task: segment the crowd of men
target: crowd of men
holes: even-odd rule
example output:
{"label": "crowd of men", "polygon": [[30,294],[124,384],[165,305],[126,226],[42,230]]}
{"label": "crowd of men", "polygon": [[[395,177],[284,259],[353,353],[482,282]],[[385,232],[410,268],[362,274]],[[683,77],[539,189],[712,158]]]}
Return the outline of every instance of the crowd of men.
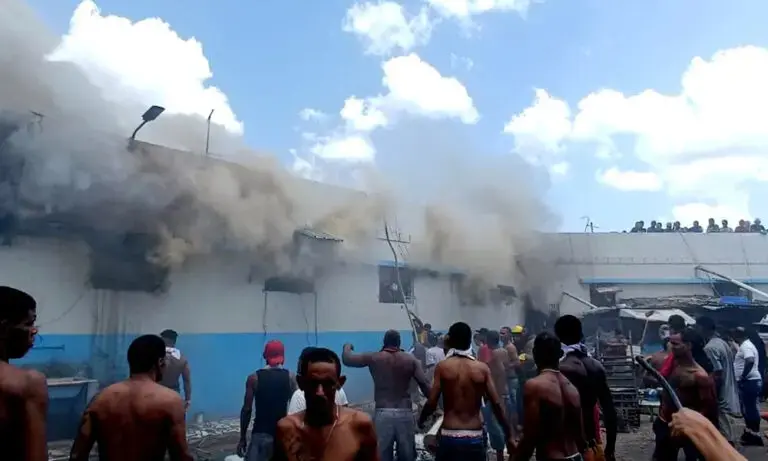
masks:
{"label": "crowd of men", "polygon": [[[391,460],[396,451],[398,461],[414,461],[416,456],[411,384],[413,380],[427,397],[417,424],[423,426],[437,409],[442,407],[442,420],[434,447],[437,461],[486,461],[488,435],[499,460],[505,450],[516,460],[529,460],[535,452],[538,460],[613,460],[616,440],[616,415],[602,364],[587,353],[579,319],[568,315],[558,318],[553,330],[526,339],[521,327],[473,331],[465,322],[454,323],[442,339],[444,358],[439,357],[429,380],[422,362],[413,354],[403,350],[399,331],[386,331],[381,350],[358,353],[347,343],[341,357],[327,348],[313,347],[302,350],[295,375],[285,368],[285,347],[278,341],[269,341],[262,352],[266,365],[247,377],[241,419],[241,438],[237,451],[248,461],[332,461]],[[100,459],[114,461],[160,461],[168,454],[171,460],[192,460],[186,438],[185,416],[189,393],[183,400],[178,389],[162,384],[169,352],[176,335],[167,335],[144,335],[134,339],[127,351],[130,378],[106,387],[87,406],[69,459],[85,461],[96,443]],[[37,307],[33,296],[13,288],[0,286],[0,440],[3,460],[46,461],[47,390],[45,377],[40,372],[13,367],[8,360],[22,358],[34,344]],[[672,414],[667,397],[658,424],[665,427],[663,453],[671,453],[675,446],[697,451],[706,459],[733,459],[730,446],[715,432],[718,417],[712,377],[694,361],[695,340],[685,328],[670,336],[672,358],[661,362],[689,409]],[[369,369],[374,384],[375,416],[346,407],[339,397],[345,383],[341,365]],[[607,428],[604,450],[598,420],[598,405]],[[180,374],[189,374],[181,355],[173,355]],[[734,373],[747,380],[752,374],[746,369],[734,368]],[[292,402],[299,391],[304,401]]]}
{"label": "crowd of men", "polygon": [[[732,446],[736,438],[733,427],[734,417],[742,416],[746,427],[740,438],[741,445],[763,445],[760,429],[761,416],[760,407],[767,359],[764,346],[758,337],[753,342],[743,327],[735,328],[727,340],[718,335],[715,322],[710,317],[699,317],[695,327],[686,326],[683,317],[673,315],[669,321],[671,335],[665,339],[663,349],[649,357],[649,361],[675,388],[683,406],[696,411],[709,420]],[[656,460],[676,460],[680,448],[685,452],[686,460],[700,459],[700,455],[691,443],[670,443],[668,424],[675,410],[668,398],[662,400],[661,412],[653,425],[656,436]],[[657,385],[655,378],[646,375],[646,384]]]}
{"label": "crowd of men", "polygon": [[654,220],[646,227],[645,222],[641,220],[636,222],[630,233],[667,233],[671,232],[682,233],[763,233],[767,232],[758,217],[752,222],[745,220],[740,220],[736,227],[730,227],[728,220],[724,219],[718,225],[714,218],[709,218],[706,228],[702,227],[697,219],[693,222],[692,226],[688,227],[681,226],[680,221],[668,222],[664,225],[659,221]]}

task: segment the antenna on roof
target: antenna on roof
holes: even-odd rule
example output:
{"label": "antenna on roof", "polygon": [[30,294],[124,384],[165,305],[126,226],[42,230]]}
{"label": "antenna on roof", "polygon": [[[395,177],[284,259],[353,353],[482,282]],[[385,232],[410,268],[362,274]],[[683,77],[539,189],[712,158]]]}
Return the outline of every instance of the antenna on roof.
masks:
{"label": "antenna on roof", "polygon": [[206,158],[209,154],[209,147],[210,135],[211,119],[215,109],[212,109],[209,114],[208,118],[207,119],[207,132],[206,137],[205,154]]}

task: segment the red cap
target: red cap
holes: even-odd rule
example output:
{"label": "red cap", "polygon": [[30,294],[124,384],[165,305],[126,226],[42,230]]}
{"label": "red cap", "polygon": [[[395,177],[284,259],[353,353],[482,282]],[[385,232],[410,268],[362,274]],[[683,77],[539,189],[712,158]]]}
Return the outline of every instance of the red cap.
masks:
{"label": "red cap", "polygon": [[282,342],[278,340],[271,340],[266,343],[264,347],[264,351],[263,355],[266,361],[269,366],[276,366],[284,364],[284,346]]}

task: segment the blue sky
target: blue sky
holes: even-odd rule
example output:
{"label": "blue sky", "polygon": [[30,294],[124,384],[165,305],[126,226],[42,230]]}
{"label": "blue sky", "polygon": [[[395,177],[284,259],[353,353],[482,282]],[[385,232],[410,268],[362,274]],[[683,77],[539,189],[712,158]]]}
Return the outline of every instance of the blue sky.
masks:
{"label": "blue sky", "polygon": [[[385,146],[396,144],[406,126],[429,126],[421,132],[431,138],[460,136],[465,164],[490,164],[517,151],[530,164],[537,190],[546,190],[546,202],[561,216],[562,230],[583,230],[582,216],[589,216],[603,230],[621,230],[639,219],[694,219],[768,216],[768,208],[759,201],[768,179],[768,85],[768,35],[763,21],[768,15],[768,2],[749,0],[729,4],[707,0],[616,2],[593,0],[540,0],[524,8],[510,0],[497,0],[499,10],[461,14],[440,9],[441,0],[399,2],[407,19],[424,15],[408,29],[420,39],[370,54],[372,39],[359,27],[342,27],[353,0],[263,2],[190,0],[178,2],[99,0],[100,15],[121,16],[133,22],[158,16],[183,39],[199,40],[214,76],[204,84],[220,88],[244,129],[248,145],[277,154],[289,168],[297,162],[291,152],[310,163],[319,156],[317,169],[351,162],[317,146],[353,135],[375,147],[375,164],[398,169],[412,165],[415,178],[426,178],[442,168],[439,155],[419,155],[416,149],[395,161]],[[419,87],[413,92],[382,87],[383,62],[412,54],[445,77],[454,77],[469,97],[449,105],[456,85]],[[71,15],[80,2],[75,0],[29,0],[58,35],[69,33]],[[370,129],[340,120],[339,112],[351,95],[384,112],[388,121]],[[320,126],[298,116],[307,107],[326,114]],[[680,81],[697,55],[707,62],[692,71],[686,87]],[[529,123],[519,122],[504,133],[505,124],[529,108]],[[412,102],[407,99],[432,88],[436,91],[434,99]],[[535,105],[535,89],[542,89],[553,104]],[[599,94],[588,108],[578,106],[589,95],[608,89],[616,92]],[[393,18],[379,15],[370,19],[379,25]],[[404,74],[401,85],[414,81],[417,74]]]}

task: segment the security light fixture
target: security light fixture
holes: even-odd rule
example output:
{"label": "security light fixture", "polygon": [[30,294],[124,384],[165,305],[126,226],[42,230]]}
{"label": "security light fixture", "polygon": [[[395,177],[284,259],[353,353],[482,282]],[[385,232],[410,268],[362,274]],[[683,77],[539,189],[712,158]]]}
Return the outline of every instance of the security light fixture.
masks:
{"label": "security light fixture", "polygon": [[130,138],[131,141],[135,140],[136,135],[141,128],[147,123],[155,120],[165,111],[164,107],[153,105],[142,115],[142,121],[137,127],[132,134]]}

